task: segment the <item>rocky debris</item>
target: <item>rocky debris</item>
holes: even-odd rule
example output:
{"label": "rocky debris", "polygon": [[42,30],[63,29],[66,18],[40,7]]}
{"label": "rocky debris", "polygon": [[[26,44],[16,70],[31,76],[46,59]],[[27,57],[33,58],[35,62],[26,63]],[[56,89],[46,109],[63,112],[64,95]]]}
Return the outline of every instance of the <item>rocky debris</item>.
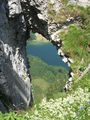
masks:
{"label": "rocky debris", "polygon": [[[62,42],[59,36],[59,32],[60,33],[62,29],[59,30],[51,35],[52,41],[53,44],[57,47],[58,55],[62,57],[62,61],[68,64],[69,68],[70,66],[70,64],[74,62],[71,58],[68,57],[70,56],[65,55],[65,54],[62,50]],[[73,89],[72,88],[72,83],[74,82],[72,82],[74,75],[74,74],[71,69],[69,72],[69,77],[68,81],[67,81],[65,86],[64,89],[65,91]],[[67,29],[67,26],[64,26],[63,29]]]}
{"label": "rocky debris", "polygon": [[63,57],[62,61],[66,63],[68,62],[68,58],[64,57]]}
{"label": "rocky debris", "polygon": [[72,81],[68,81],[65,86],[64,89],[66,91],[72,90]]}
{"label": "rocky debris", "polygon": [[54,35],[55,37],[57,33],[58,34],[61,30],[62,29],[67,29],[67,27],[71,24],[76,23],[78,26],[80,22],[82,22],[81,18],[79,17],[72,17],[68,16],[68,18],[66,19],[67,20],[61,23],[60,24],[55,22],[56,21],[50,21],[49,19],[48,24],[48,34],[49,34],[51,38],[50,39],[54,40]]}
{"label": "rocky debris", "polygon": [[50,0],[50,2],[53,6],[53,10],[57,12],[60,10],[61,7],[62,9],[63,5],[63,4],[61,0]]}
{"label": "rocky debris", "polygon": [[72,72],[70,73],[71,77],[74,77],[74,73]]}
{"label": "rocky debris", "polygon": [[82,6],[85,7],[90,5],[90,1],[88,0],[69,0],[69,3]]}
{"label": "rocky debris", "polygon": [[63,52],[59,47],[58,51],[58,55],[63,56],[64,56],[64,53]]}
{"label": "rocky debris", "polygon": [[68,59],[70,63],[74,63],[73,59],[69,58]]}

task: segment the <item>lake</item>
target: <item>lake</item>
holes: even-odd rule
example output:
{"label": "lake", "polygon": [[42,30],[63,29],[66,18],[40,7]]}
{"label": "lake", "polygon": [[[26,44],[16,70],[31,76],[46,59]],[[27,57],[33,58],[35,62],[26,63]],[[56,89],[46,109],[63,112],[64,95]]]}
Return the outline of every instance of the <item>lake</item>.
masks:
{"label": "lake", "polygon": [[30,56],[31,55],[36,56],[43,60],[45,62],[50,65],[57,66],[62,66],[68,69],[69,69],[68,65],[62,61],[62,57],[61,57],[57,54],[57,50],[55,46],[51,45],[53,44],[48,42],[49,43],[41,43],[41,42],[38,44],[28,44],[27,47],[27,55]]}

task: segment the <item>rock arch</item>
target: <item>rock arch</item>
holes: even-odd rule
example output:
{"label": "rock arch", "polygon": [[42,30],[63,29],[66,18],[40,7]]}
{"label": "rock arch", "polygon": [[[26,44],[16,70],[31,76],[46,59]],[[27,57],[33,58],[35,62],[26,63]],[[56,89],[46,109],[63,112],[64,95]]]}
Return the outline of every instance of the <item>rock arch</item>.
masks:
{"label": "rock arch", "polygon": [[[44,1],[42,0],[0,0],[0,109],[3,111],[7,111],[8,107],[11,107],[15,109],[26,108],[30,105],[29,104],[33,101],[33,95],[32,90],[31,79],[29,73],[29,68],[26,52],[26,41],[29,37],[30,30],[37,32],[48,38],[48,30],[47,25],[48,27],[47,12],[47,0]],[[8,99],[8,102],[4,100],[7,98]],[[6,98],[3,98],[4,95]]]}

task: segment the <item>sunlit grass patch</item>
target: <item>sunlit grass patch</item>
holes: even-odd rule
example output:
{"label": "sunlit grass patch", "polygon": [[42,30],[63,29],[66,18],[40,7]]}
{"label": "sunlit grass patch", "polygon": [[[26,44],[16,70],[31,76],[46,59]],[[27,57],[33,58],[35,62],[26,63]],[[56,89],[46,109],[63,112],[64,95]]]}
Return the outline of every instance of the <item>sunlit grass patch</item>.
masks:
{"label": "sunlit grass patch", "polygon": [[90,53],[88,51],[87,47],[90,43],[90,39],[89,35],[90,37],[90,31],[89,33],[90,29],[88,27],[85,29],[83,29],[75,25],[70,25],[68,29],[68,32],[62,31],[60,34],[60,36],[62,40],[63,46],[62,48],[65,54],[69,55],[72,59],[73,57],[74,63],[75,64],[71,64],[71,67],[75,74],[79,74],[78,71],[79,69],[82,73],[86,67],[87,67],[90,62],[89,56],[90,58]]}

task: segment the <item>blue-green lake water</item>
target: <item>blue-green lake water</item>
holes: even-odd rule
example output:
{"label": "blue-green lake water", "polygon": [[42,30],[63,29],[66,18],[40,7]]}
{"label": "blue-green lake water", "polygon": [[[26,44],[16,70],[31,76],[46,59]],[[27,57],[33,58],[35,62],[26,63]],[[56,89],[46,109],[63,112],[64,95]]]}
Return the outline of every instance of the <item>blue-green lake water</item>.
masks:
{"label": "blue-green lake water", "polygon": [[57,51],[55,46],[54,46],[50,43],[45,43],[41,44],[33,44],[29,45],[31,44],[27,45],[27,55],[30,56],[31,55],[36,56],[43,60],[45,62],[50,65],[57,66],[62,66],[68,69],[69,69],[68,65],[62,61],[62,57],[58,56]]}

